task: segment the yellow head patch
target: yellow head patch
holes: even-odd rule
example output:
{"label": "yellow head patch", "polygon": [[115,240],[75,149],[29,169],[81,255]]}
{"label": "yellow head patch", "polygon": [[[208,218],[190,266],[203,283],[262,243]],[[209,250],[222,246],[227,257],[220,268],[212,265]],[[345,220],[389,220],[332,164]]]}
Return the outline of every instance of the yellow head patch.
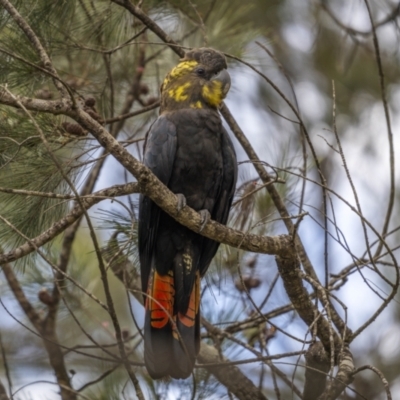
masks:
{"label": "yellow head patch", "polygon": [[218,107],[221,103],[225,96],[222,86],[222,82],[218,81],[211,81],[206,84],[203,87],[201,92],[202,96],[207,103],[214,107]]}
{"label": "yellow head patch", "polygon": [[188,99],[188,95],[186,91],[191,87],[191,83],[189,82],[184,83],[184,84],[174,87],[173,88],[168,90],[168,95],[177,102],[181,102],[186,100]]}
{"label": "yellow head patch", "polygon": [[182,61],[175,67],[174,67],[166,77],[163,82],[162,87],[163,91],[167,86],[168,84],[175,80],[192,71],[198,63],[197,61]]}
{"label": "yellow head patch", "polygon": [[182,61],[184,62],[180,62],[176,67],[175,66],[169,74],[171,78],[175,79],[193,70],[196,65],[198,65],[198,61]]}

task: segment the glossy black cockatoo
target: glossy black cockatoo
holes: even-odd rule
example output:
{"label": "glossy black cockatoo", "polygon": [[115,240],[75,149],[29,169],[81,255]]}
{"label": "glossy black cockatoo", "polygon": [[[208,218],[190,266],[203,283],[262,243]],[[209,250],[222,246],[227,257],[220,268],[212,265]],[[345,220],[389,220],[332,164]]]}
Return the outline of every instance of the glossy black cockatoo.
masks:
{"label": "glossy black cockatoo", "polygon": [[[186,52],[185,56],[167,75],[161,86],[161,100],[160,115],[151,128],[146,140],[144,154],[144,164],[178,197],[180,206],[187,205],[200,213],[205,222],[209,217],[225,225],[227,220],[235,189],[237,173],[237,162],[233,145],[222,124],[218,109],[231,86],[225,58],[221,53],[209,48],[200,48]],[[191,374],[200,345],[200,279],[206,272],[218,248],[218,243],[192,231],[177,222],[147,197],[141,196],[139,206],[139,247],[142,287],[145,303],[144,356],[147,369],[153,379],[169,376],[176,378],[186,378]]]}

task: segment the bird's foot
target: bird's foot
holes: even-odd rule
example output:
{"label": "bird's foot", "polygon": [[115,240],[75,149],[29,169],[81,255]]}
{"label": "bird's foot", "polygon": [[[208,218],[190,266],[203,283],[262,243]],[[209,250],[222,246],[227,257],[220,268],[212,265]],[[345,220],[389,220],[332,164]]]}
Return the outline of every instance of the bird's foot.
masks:
{"label": "bird's foot", "polygon": [[177,207],[177,211],[180,212],[187,204],[186,199],[184,195],[180,193],[176,194],[178,202]]}
{"label": "bird's foot", "polygon": [[209,211],[205,209],[201,210],[200,209],[199,213],[201,217],[201,221],[200,232],[204,229],[205,225],[211,220],[211,215]]}

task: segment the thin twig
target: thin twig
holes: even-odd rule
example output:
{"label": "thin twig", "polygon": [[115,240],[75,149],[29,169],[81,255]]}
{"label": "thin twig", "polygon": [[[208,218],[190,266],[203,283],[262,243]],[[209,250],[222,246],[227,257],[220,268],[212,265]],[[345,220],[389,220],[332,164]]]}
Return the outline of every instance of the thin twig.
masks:
{"label": "thin twig", "polygon": [[[390,173],[390,190],[389,201],[383,228],[382,229],[382,236],[385,236],[388,230],[394,205],[395,193],[396,188],[395,185],[395,159],[393,138],[393,134],[392,130],[386,91],[385,77],[382,64],[379,43],[374,22],[368,0],[364,0],[368,13],[372,28],[373,40],[377,65],[379,73],[379,78],[381,95],[386,122],[389,147]],[[377,256],[382,251],[383,244],[379,243],[376,253]],[[400,9],[400,6],[397,7],[397,13]]]}
{"label": "thin twig", "polygon": [[373,371],[376,375],[378,375],[381,380],[385,390],[387,397],[388,400],[392,400],[391,392],[390,389],[389,384],[383,373],[377,368],[373,366],[369,365],[365,365],[356,369],[353,374],[354,377],[357,373],[358,373],[368,369]]}

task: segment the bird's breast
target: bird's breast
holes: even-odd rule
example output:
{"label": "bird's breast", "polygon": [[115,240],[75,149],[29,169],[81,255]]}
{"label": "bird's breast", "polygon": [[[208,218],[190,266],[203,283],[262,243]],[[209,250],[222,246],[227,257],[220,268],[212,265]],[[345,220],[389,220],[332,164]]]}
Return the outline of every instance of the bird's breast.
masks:
{"label": "bird's breast", "polygon": [[198,122],[186,127],[178,127],[177,144],[177,149],[171,178],[169,186],[174,193],[181,193],[185,195],[188,205],[197,210],[206,208],[211,212],[214,204],[218,196],[223,174],[223,160],[221,144],[221,133],[220,125],[216,124],[214,130],[205,120],[203,124]]}

